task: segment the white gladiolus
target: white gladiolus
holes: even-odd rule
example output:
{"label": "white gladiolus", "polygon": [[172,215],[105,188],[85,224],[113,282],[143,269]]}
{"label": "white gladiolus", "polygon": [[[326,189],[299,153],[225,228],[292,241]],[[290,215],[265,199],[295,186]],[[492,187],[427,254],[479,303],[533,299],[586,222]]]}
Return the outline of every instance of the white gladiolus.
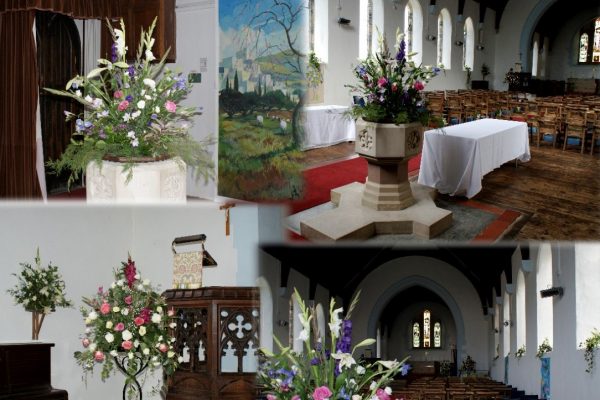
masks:
{"label": "white gladiolus", "polygon": [[309,339],[309,331],[306,329],[302,329],[300,333],[298,339],[298,340],[303,341],[305,341]]}
{"label": "white gladiolus", "polygon": [[125,36],[123,31],[118,29],[114,29],[116,50],[118,55],[120,56],[124,56],[125,55],[128,48],[125,44]]}
{"label": "white gladiolus", "polygon": [[145,53],[145,57],[148,62],[150,62],[156,59],[156,58],[153,54],[151,50],[146,50]]}
{"label": "white gladiolus", "polygon": [[[139,109],[143,109],[145,106],[145,102],[144,100],[140,100],[139,102],[138,100],[137,106]],[[135,278],[138,279],[140,278]]]}
{"label": "white gladiolus", "polygon": [[370,386],[370,390],[372,390],[376,389],[378,385],[376,385],[378,384],[374,381],[373,380]]}
{"label": "white gladiolus", "polygon": [[360,365],[359,364],[356,368],[356,373],[359,375],[363,375],[366,371],[366,369]]}
{"label": "white gladiolus", "polygon": [[156,84],[154,80],[149,78],[145,78],[143,81],[144,84],[152,89],[155,89],[155,86]]}
{"label": "white gladiolus", "polygon": [[336,338],[339,337],[340,329],[342,322],[343,321],[339,318],[339,314],[343,312],[343,308],[339,308],[334,310],[331,316],[331,322],[328,324],[332,335],[336,337]]}
{"label": "white gladiolus", "polygon": [[386,387],[385,387],[384,391],[389,395],[393,394],[392,393],[392,389],[388,386]]}
{"label": "white gladiolus", "polygon": [[129,341],[133,337],[132,333],[128,330],[124,330],[122,333],[122,337],[124,341]]}

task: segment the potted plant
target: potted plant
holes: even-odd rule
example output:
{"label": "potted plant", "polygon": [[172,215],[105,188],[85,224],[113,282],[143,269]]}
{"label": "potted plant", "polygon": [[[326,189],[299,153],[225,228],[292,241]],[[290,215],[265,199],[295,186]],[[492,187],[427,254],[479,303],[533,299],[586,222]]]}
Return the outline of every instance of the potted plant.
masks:
{"label": "potted plant", "polygon": [[475,375],[476,371],[475,366],[476,368],[476,362],[469,356],[471,355],[467,355],[467,356],[462,362],[462,364],[460,368],[460,375],[463,376],[470,376]]}
{"label": "potted plant", "polygon": [[261,350],[264,356],[258,375],[258,382],[268,400],[333,399],[350,399],[357,400],[368,399],[391,400],[392,390],[386,385],[399,373],[405,375],[411,367],[403,361],[376,361],[372,363],[355,359],[356,349],[374,344],[374,339],[366,339],[351,348],[352,323],[350,319],[352,311],[357,303],[359,294],[353,299],[346,315],[342,317],[343,308],[336,308],[335,300],[331,300],[329,309],[330,321],[328,325],[330,330],[329,345],[320,338],[325,337],[324,332],[319,332],[315,308],[307,307],[296,290],[294,296],[300,306],[299,318],[302,326],[300,337],[304,346],[304,353],[297,353],[283,345],[275,338],[280,353],[272,353],[266,350]]}
{"label": "potted plant", "polygon": [[515,358],[519,359],[523,357],[525,355],[526,351],[526,347],[527,346],[523,345],[522,346],[518,348],[515,354]]}
{"label": "potted plant", "polygon": [[49,263],[46,268],[42,267],[38,248],[34,259],[35,265],[33,266],[28,263],[20,263],[22,269],[20,274],[12,274],[18,279],[18,283],[13,289],[9,289],[7,292],[12,295],[16,304],[21,304],[28,311],[32,313],[32,340],[38,340],[42,325],[46,316],[55,311],[57,307],[71,307],[72,303],[65,298],[65,283],[61,275],[58,271],[58,267]]}
{"label": "potted plant", "polygon": [[[211,176],[213,166],[206,142],[197,142],[188,133],[192,117],[199,113],[195,107],[185,107],[178,104],[191,92],[191,87],[182,74],[177,74],[164,66],[166,54],[158,63],[151,51],[155,41],[152,37],[156,19],[146,32],[142,31],[136,60],[129,64],[126,59],[125,28],[122,20],[119,30],[108,25],[114,40],[111,60],[98,59],[98,67],[85,76],[76,76],[67,83],[66,90],[44,89],[51,93],[72,98],[84,105],[85,112],[79,116],[65,111],[66,120],[76,119],[76,130],[73,134],[73,139],[61,157],[48,163],[49,167],[57,173],[70,170],[69,185],[81,175],[86,173],[88,201],[112,199],[120,195],[126,200],[136,200],[135,193],[128,192],[144,186],[147,192],[139,195],[148,197],[152,200],[166,200],[185,201],[186,166],[192,168],[197,177],[203,176],[206,180]],[[153,177],[158,180],[146,182]]]}
{"label": "potted plant", "polygon": [[[357,153],[367,159],[370,165],[369,174],[362,201],[363,205],[376,209],[399,210],[411,206],[414,202],[408,180],[407,167],[409,159],[417,155],[421,150],[423,135],[423,126],[428,125],[431,119],[423,94],[426,83],[440,72],[440,68],[428,66],[416,66],[411,59],[412,54],[406,54],[406,41],[398,29],[396,34],[395,55],[391,54],[384,39],[379,33],[379,48],[378,52],[364,60],[353,70],[359,83],[355,85],[347,85],[353,92],[357,92],[364,98],[364,105],[354,105],[351,111],[352,116],[357,119],[355,148]],[[382,196],[389,198],[391,183],[380,181],[377,177],[391,174],[399,175],[393,191],[396,197],[395,201],[387,201],[384,205],[376,200]],[[384,190],[381,185],[386,185]]]}
{"label": "potted plant", "polygon": [[323,77],[321,69],[321,61],[314,52],[310,52],[308,56],[308,62],[306,76],[307,81],[310,87],[314,88],[318,86],[323,83]]}
{"label": "potted plant", "polygon": [[481,70],[482,80],[484,80],[485,81],[487,76],[490,74],[490,70],[487,64],[483,63],[481,66]]}
{"label": "potted plant", "polygon": [[600,332],[594,328],[590,337],[586,338],[585,342],[579,344],[580,348],[585,348],[584,353],[584,357],[586,361],[587,365],[586,372],[592,373],[594,366],[594,353],[597,348],[600,347]]}
{"label": "potted plant", "polygon": [[552,347],[549,343],[549,342],[548,338],[545,338],[542,343],[538,346],[538,350],[536,354],[536,357],[540,359],[544,358],[545,355],[553,350]]}
{"label": "potted plant", "polygon": [[86,329],[81,339],[84,350],[75,353],[75,358],[86,374],[93,371],[96,365],[102,365],[101,377],[104,382],[116,369],[126,376],[122,399],[142,399],[142,385],[137,377],[149,370],[162,369],[166,376],[173,374],[182,358],[173,349],[174,338],[169,332],[175,328],[174,310],[167,310],[166,300],[152,286],[149,280],[143,279],[136,269],[134,261],[130,257],[114,273],[115,280],[106,291],[101,286],[93,297],[82,299],[88,307],[82,307],[81,312],[85,321]]}

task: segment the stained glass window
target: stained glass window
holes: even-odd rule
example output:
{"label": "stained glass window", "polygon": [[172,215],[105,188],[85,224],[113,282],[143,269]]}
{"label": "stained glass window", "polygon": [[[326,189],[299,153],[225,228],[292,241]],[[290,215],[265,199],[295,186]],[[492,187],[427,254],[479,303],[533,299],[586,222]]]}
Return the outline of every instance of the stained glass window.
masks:
{"label": "stained glass window", "polygon": [[416,348],[420,347],[421,341],[421,337],[420,326],[418,322],[414,322],[413,327],[413,347]]}
{"label": "stained glass window", "polygon": [[434,347],[436,348],[440,348],[441,346],[441,326],[440,322],[436,322],[434,325]]}
{"label": "stained glass window", "polygon": [[438,17],[438,30],[437,51],[437,65],[439,66],[443,65],[443,39],[444,23],[442,14],[440,13]]}
{"label": "stained glass window", "polygon": [[580,38],[579,55],[579,62],[587,62],[588,57],[588,53],[589,37],[587,33],[583,33]]}
{"label": "stained glass window", "polygon": [[406,50],[407,54],[413,52],[413,12],[412,7],[409,2],[405,8],[405,34]]}
{"label": "stained glass window", "polygon": [[600,17],[595,20],[594,27],[594,40],[593,45],[592,62],[596,63],[600,63]]}
{"label": "stained glass window", "polygon": [[426,309],[423,313],[423,347],[427,348],[432,346],[431,345],[431,320],[430,311]]}

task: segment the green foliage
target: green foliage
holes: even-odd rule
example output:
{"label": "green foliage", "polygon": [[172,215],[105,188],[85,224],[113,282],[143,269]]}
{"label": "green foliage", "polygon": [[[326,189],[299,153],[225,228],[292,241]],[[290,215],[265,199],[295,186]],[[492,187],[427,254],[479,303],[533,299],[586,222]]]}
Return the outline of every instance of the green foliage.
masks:
{"label": "green foliage", "polygon": [[440,362],[440,375],[443,376],[447,377],[450,376],[451,370],[451,362],[448,360],[444,360]]}
{"label": "green foliage", "polygon": [[[67,83],[66,90],[44,89],[50,93],[71,98],[83,104],[85,112],[80,115],[65,112],[67,120],[76,120],[76,130],[68,147],[61,157],[48,163],[49,168],[57,173],[71,171],[69,185],[83,174],[88,164],[93,161],[99,162],[107,156],[127,159],[125,170],[131,172],[135,157],[164,158],[180,157],[194,172],[197,177],[211,178],[214,167],[206,149],[212,140],[197,143],[188,133],[192,118],[199,113],[195,107],[183,107],[178,104],[191,92],[191,87],[182,74],[177,74],[164,66],[166,54],[159,62],[153,63],[155,58],[151,50],[154,44],[152,34],[156,20],[146,32],[142,31],[140,44],[135,62],[129,65],[126,59],[125,28],[121,20],[121,30],[108,26],[113,36],[115,53],[111,61],[104,59],[97,60],[100,66],[85,76],[76,76]],[[200,153],[190,155],[188,148]],[[156,77],[162,73],[161,79]]]}
{"label": "green foliage", "polygon": [[591,336],[586,339],[584,343],[580,343],[579,346],[585,348],[584,355],[585,360],[587,364],[586,372],[592,373],[594,366],[594,353],[597,348],[600,347],[600,333],[598,330],[594,329],[591,334]]}
{"label": "green foliage", "polygon": [[470,376],[475,374],[476,370],[476,363],[470,356],[469,354],[464,360],[463,358],[462,364],[459,371],[460,371],[461,376]]}
{"label": "green foliage", "polygon": [[321,69],[321,61],[314,52],[310,52],[308,56],[308,62],[306,76],[308,83],[311,87],[315,87],[319,85],[323,82],[323,77]]}
{"label": "green foliage", "polygon": [[515,354],[515,358],[519,359],[523,357],[525,355],[526,351],[526,347],[527,346],[523,345],[518,349],[517,350]]}
{"label": "green foliage", "polygon": [[20,263],[22,269],[20,274],[12,274],[19,280],[14,288],[6,291],[13,297],[16,304],[20,304],[24,307],[26,311],[43,313],[47,315],[56,310],[57,307],[72,307],[72,303],[65,298],[65,283],[61,275],[58,271],[58,267],[49,263],[46,268],[42,267],[38,248],[34,259],[35,265],[27,263]]}
{"label": "green foliage", "polygon": [[426,83],[440,72],[440,68],[417,66],[405,52],[406,44],[398,29],[397,33],[396,54],[392,57],[384,39],[380,36],[380,48],[378,52],[364,60],[353,70],[359,82],[357,85],[345,85],[352,91],[358,93],[364,101],[364,105],[360,104],[353,106],[352,115],[356,118],[360,117],[367,121],[383,123],[402,123],[419,121],[428,125],[429,115],[422,93]]}
{"label": "green foliage", "polygon": [[552,351],[552,347],[549,343],[549,339],[545,338],[543,342],[538,346],[538,350],[536,354],[536,357],[540,359],[546,354]]}

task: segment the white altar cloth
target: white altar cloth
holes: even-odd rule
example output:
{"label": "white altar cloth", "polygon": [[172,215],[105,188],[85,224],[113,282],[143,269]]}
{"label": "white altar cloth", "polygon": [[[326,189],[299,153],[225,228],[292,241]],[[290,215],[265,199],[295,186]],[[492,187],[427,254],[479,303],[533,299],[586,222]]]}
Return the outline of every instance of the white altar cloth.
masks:
{"label": "white altar cloth", "polygon": [[466,123],[446,127],[441,130],[429,130],[425,132],[421,163],[418,181],[419,184],[435,188],[442,193],[453,195],[465,195],[470,199],[482,189],[482,177],[510,160],[530,161],[530,154],[527,124],[523,122],[492,119],[482,119]]}
{"label": "white altar cloth", "polygon": [[303,112],[304,142],[303,140],[302,150],[328,146],[344,142],[355,140],[355,121],[349,116],[343,114],[350,109],[349,107],[336,105],[321,105],[319,106],[310,106],[304,107]]}

